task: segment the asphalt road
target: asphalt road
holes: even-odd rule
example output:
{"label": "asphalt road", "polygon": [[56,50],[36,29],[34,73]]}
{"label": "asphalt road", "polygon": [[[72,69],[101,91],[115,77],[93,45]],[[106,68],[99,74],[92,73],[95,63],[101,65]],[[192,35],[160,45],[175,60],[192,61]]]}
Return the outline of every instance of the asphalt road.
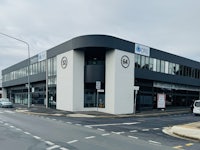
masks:
{"label": "asphalt road", "polygon": [[200,117],[195,117],[190,114],[173,116],[153,117],[127,118],[77,118],[57,117],[29,115],[12,111],[12,109],[0,109],[0,149],[13,150],[13,149],[20,150],[38,150],[42,149],[53,150],[88,150],[92,149],[99,150],[105,149],[114,150],[133,150],[131,149],[140,150],[153,150],[184,149],[199,150],[200,143],[172,137],[163,133],[162,128],[170,126],[190,122],[199,121]]}

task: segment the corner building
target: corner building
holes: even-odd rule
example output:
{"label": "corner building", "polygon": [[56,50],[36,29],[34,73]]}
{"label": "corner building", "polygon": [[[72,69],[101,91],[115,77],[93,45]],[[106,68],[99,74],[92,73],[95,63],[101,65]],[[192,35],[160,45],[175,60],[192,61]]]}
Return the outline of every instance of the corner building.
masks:
{"label": "corner building", "polygon": [[[14,103],[18,103],[27,105],[28,90],[26,85],[28,76],[28,71],[30,69],[29,73],[31,85],[31,104],[39,104],[56,109],[70,111],[99,111],[114,114],[129,114],[138,111],[152,110],[163,107],[167,109],[174,108],[187,107],[191,104],[193,99],[198,99],[200,96],[200,63],[181,57],[158,50],[139,44],[120,39],[115,37],[103,35],[88,35],[75,38],[30,58],[30,65],[28,70],[29,59],[23,61],[5,69],[2,71],[3,83],[2,81],[3,93],[3,97],[9,97]],[[164,101],[158,95],[164,96]],[[136,100],[136,108],[134,105],[134,100]],[[134,90],[139,88],[139,92]]]}

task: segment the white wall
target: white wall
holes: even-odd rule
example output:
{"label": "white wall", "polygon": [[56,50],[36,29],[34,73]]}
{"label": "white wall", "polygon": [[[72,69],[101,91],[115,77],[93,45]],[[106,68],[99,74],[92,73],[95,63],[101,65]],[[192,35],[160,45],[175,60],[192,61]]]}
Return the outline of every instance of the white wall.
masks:
{"label": "white wall", "polygon": [[[57,109],[61,110],[65,110],[72,111],[73,109],[73,50],[72,50],[65,53],[61,54],[57,56],[57,86],[56,90],[57,92],[57,96],[56,101],[57,99],[57,106],[56,104]],[[61,66],[61,61],[63,57],[67,57],[68,63],[67,62],[67,66],[64,70]]]}
{"label": "white wall", "polygon": [[[83,52],[71,50],[65,53],[61,54],[57,56],[57,109],[62,110],[71,111],[75,111],[82,110],[83,108],[84,92],[83,94],[84,88],[84,54]],[[61,61],[63,57],[67,57],[68,63],[67,62],[67,66],[64,70],[61,66]]]}
{"label": "white wall", "polygon": [[[134,54],[118,50],[106,51],[106,69],[105,74],[106,78],[105,93],[105,109],[99,109],[97,110],[113,114],[126,114],[133,113],[133,103],[134,97],[133,93],[134,85]],[[70,111],[96,110],[96,108],[91,109],[87,108],[84,108],[84,52],[71,50],[65,53],[61,54],[57,56],[57,109],[63,110]],[[126,56],[125,55],[129,57],[130,63],[128,67],[124,68],[121,63],[122,56]],[[64,56],[67,57],[68,61],[67,67],[64,70],[61,66],[61,60]]]}
{"label": "white wall", "polygon": [[[134,54],[118,50],[114,50],[112,51],[107,51],[106,54],[106,91],[105,104],[106,102],[105,112],[111,113],[114,114],[126,114],[133,113],[133,108],[134,92]],[[125,68],[122,66],[121,61],[122,56],[123,56],[127,55],[130,61],[129,67]]]}
{"label": "white wall", "polygon": [[74,99],[73,105],[73,109],[74,111],[78,111],[83,110],[84,106],[84,52],[82,51],[74,51],[74,55],[73,59],[74,57],[73,64],[74,68],[73,73],[73,81],[74,85],[73,88],[74,96],[73,101]]}

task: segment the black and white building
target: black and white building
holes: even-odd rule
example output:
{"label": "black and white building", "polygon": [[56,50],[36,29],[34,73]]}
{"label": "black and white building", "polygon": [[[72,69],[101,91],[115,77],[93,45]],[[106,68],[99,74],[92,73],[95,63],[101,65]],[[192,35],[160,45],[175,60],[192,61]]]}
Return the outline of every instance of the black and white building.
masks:
{"label": "black and white building", "polygon": [[[14,65],[3,70],[2,75],[3,79],[2,83],[3,91],[3,96],[11,99],[14,103],[27,104],[28,92],[27,83],[29,70],[31,98],[31,104],[41,104],[47,107],[52,107],[60,110],[73,111],[100,111],[115,114],[126,114],[135,112],[135,110],[139,111],[150,110],[160,108],[172,108],[187,107],[191,104],[193,99],[199,99],[200,95],[200,63],[192,60],[171,54],[136,43],[131,42],[110,36],[102,35],[89,35],[77,37],[64,43]],[[136,107],[134,105],[136,99]]]}

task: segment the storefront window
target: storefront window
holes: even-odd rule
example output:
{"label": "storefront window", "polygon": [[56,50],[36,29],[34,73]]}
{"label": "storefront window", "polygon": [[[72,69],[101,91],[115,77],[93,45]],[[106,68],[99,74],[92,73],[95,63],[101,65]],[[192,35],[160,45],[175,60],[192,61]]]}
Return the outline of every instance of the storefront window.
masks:
{"label": "storefront window", "polygon": [[153,71],[153,68],[154,62],[153,58],[150,58],[149,61],[149,70]]}
{"label": "storefront window", "polygon": [[136,68],[140,68],[140,55],[135,54],[135,66]]}
{"label": "storefront window", "polygon": [[161,68],[160,60],[157,59],[156,62],[156,71],[159,72],[161,71],[160,66]]}
{"label": "storefront window", "polygon": [[145,68],[145,56],[141,56],[141,68]]}
{"label": "storefront window", "polygon": [[161,72],[164,73],[165,73],[165,63],[162,59],[161,61]]}
{"label": "storefront window", "polygon": [[56,108],[56,89],[57,71],[56,66],[57,62],[56,57],[55,57],[48,59],[48,106],[51,108]]}

